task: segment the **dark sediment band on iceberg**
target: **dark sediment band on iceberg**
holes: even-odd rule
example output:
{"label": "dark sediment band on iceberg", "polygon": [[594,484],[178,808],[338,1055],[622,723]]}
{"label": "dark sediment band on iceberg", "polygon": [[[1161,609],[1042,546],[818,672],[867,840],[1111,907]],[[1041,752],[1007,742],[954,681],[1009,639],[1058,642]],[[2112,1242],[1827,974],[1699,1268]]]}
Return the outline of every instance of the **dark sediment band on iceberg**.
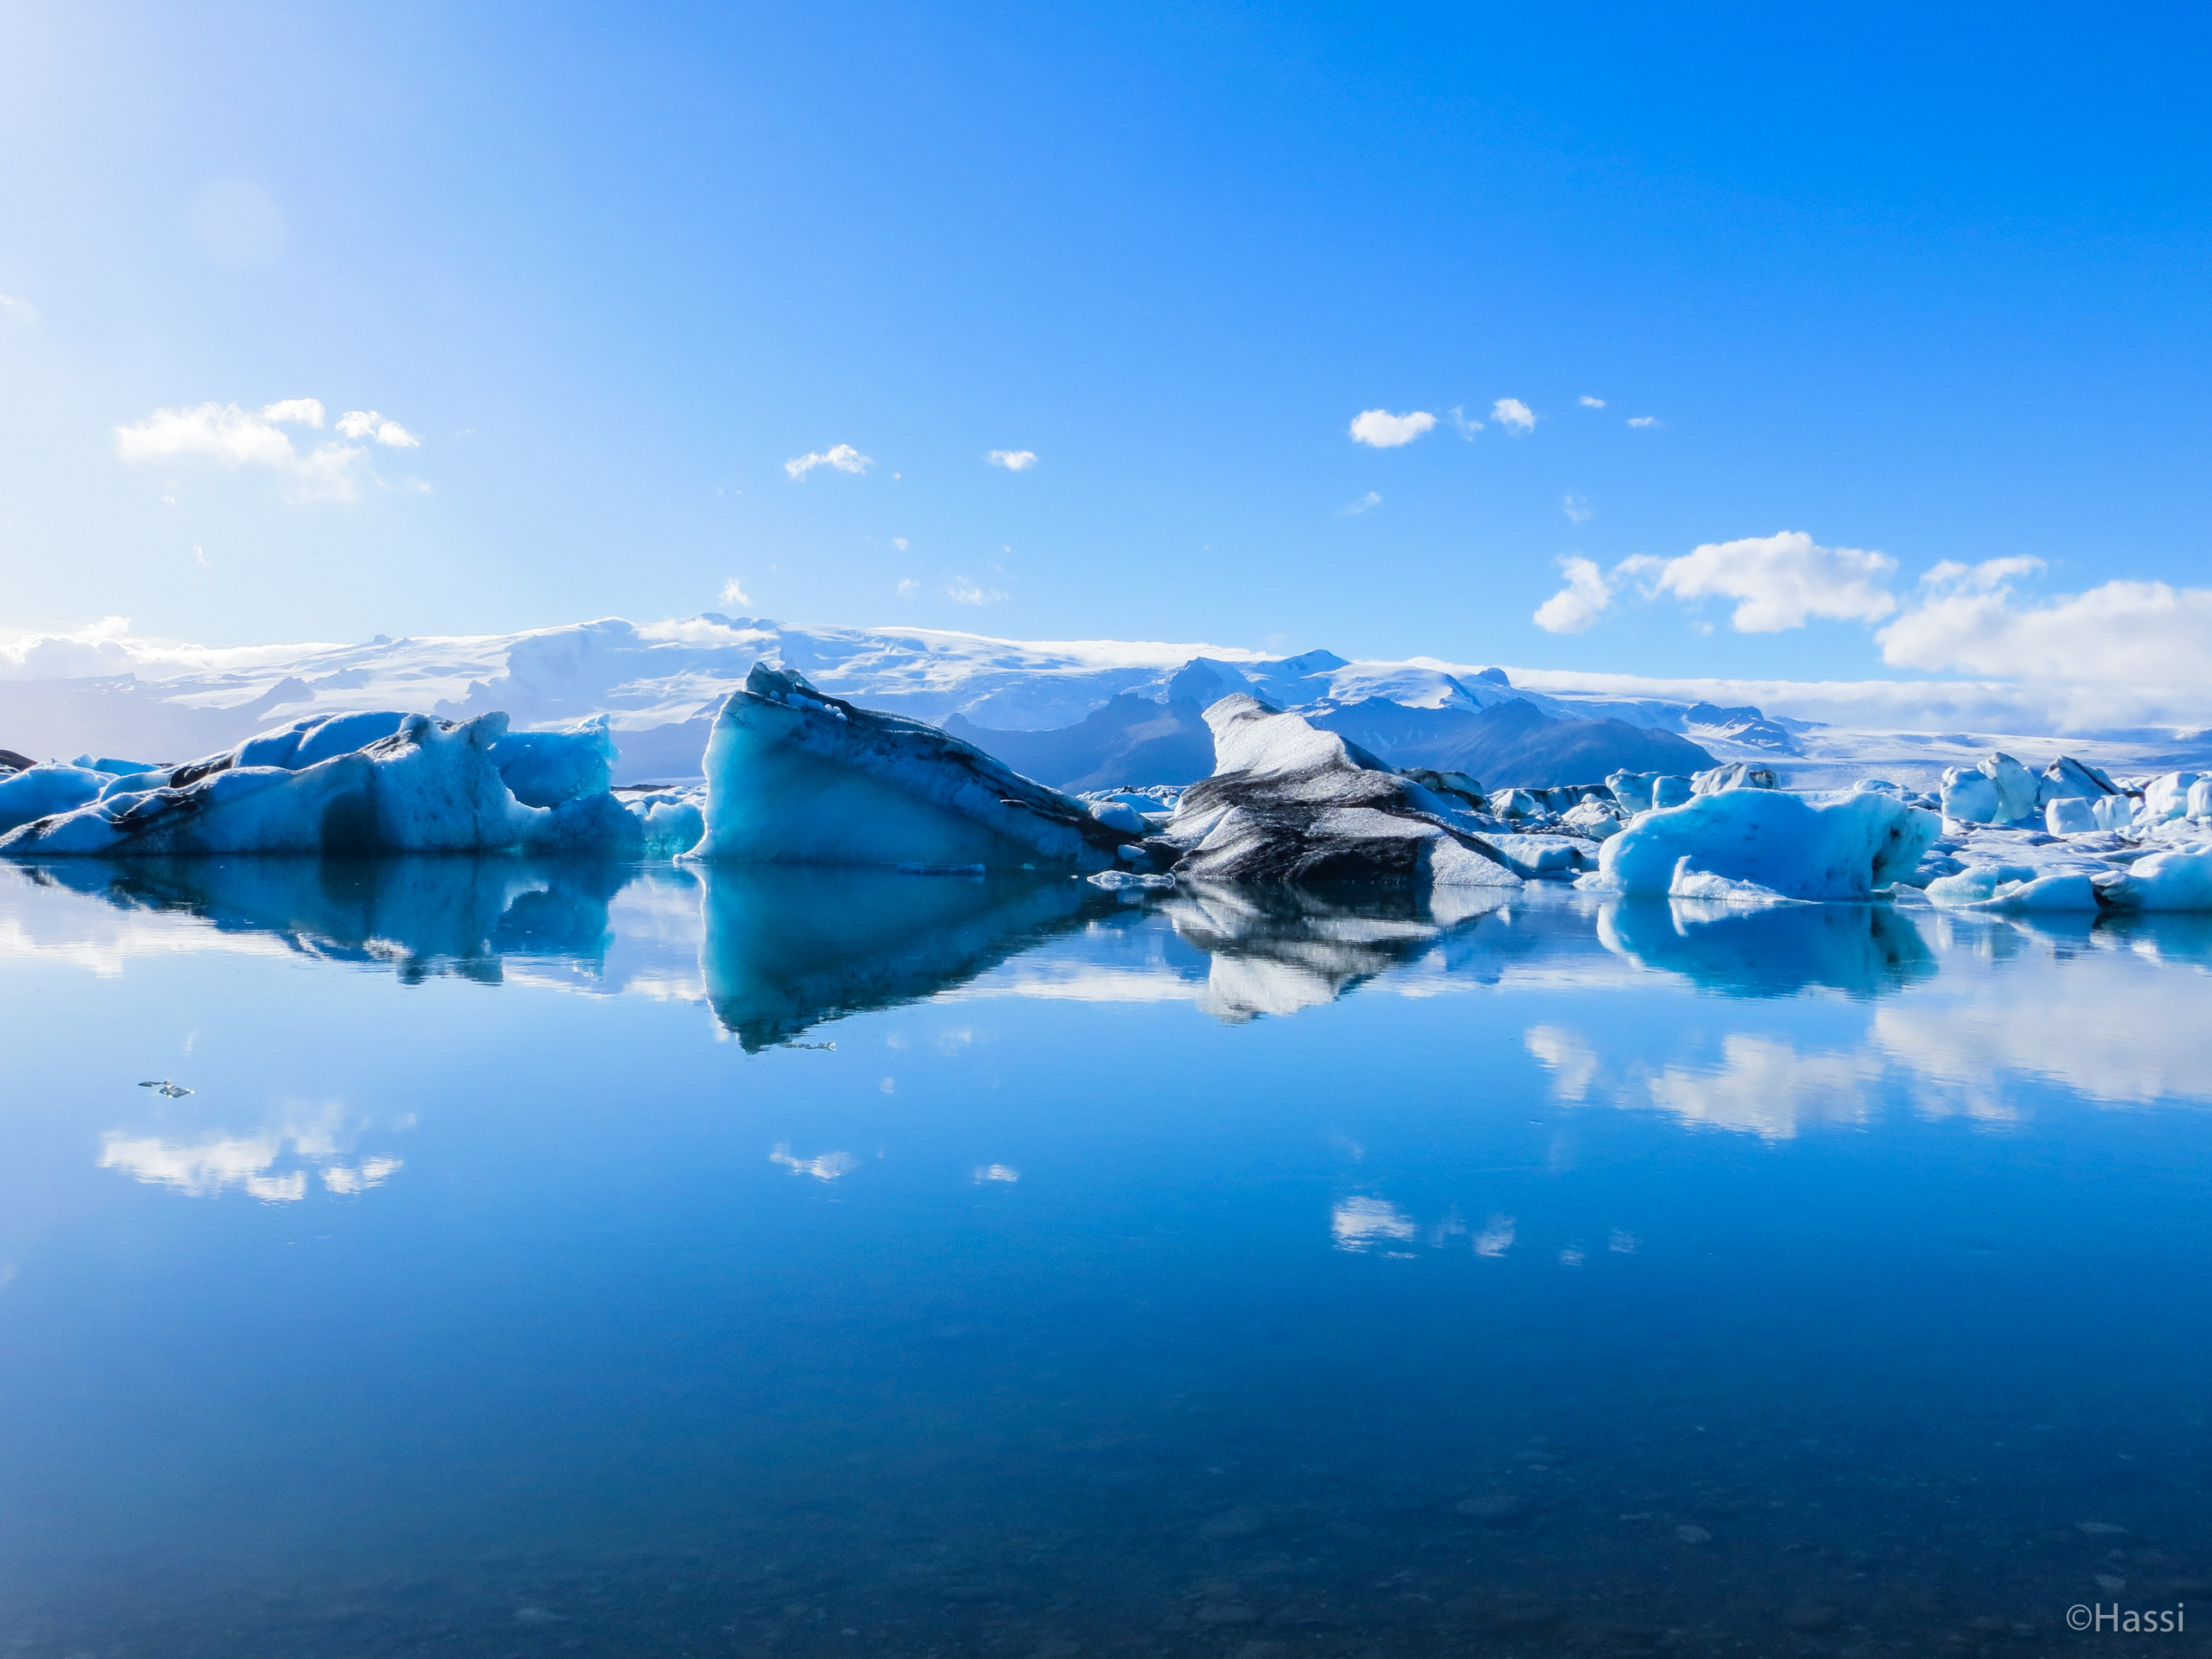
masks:
{"label": "dark sediment band on iceberg", "polygon": [[1297,884],[1382,880],[1420,886],[1518,887],[1521,880],[1500,854],[1474,834],[1468,802],[1402,775],[1345,739],[1241,694],[1220,699],[1205,711],[1217,754],[1215,773],[1184,791],[1165,837],[1184,852],[1175,873],[1197,881]]}

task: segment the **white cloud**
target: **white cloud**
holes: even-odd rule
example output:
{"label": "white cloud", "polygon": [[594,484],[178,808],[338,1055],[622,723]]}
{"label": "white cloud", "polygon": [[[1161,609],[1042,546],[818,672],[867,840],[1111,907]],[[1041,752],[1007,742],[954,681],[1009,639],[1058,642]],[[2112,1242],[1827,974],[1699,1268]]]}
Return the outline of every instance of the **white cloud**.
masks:
{"label": "white cloud", "polygon": [[1772,536],[1700,545],[1687,555],[1662,562],[1645,556],[1624,562],[1618,570],[1652,574],[1652,592],[1668,592],[1687,601],[1718,596],[1738,601],[1732,624],[1740,632],[1769,632],[1802,626],[1812,617],[1876,621],[1897,610],[1897,601],[1884,584],[1896,569],[1896,561],[1879,551],[1820,546],[1804,531],[1783,531]]}
{"label": "white cloud", "polygon": [[1644,416],[1627,418],[1626,424],[1632,429],[1650,429],[1658,426],[1659,423],[1656,417]]}
{"label": "white cloud", "polygon": [[1494,420],[1517,435],[1525,435],[1533,431],[1538,417],[1525,404],[1516,398],[1502,397],[1493,404],[1491,413]]}
{"label": "white cloud", "polygon": [[296,449],[284,425],[321,426],[323,410],[318,399],[296,398],[267,404],[258,413],[212,402],[186,408],[158,410],[140,423],[114,429],[118,456],[132,464],[189,461],[209,461],[232,471],[243,466],[266,467],[289,480],[289,493],[296,499],[353,500],[364,477],[372,477],[365,467],[366,450],[344,443],[325,442],[304,452]]}
{"label": "white cloud", "polygon": [[375,411],[353,410],[342,414],[336,423],[336,429],[344,436],[358,439],[365,437],[388,448],[418,448],[421,441],[396,422],[389,420]]}
{"label": "white cloud", "polygon": [[1434,415],[1422,411],[1413,411],[1400,416],[1381,409],[1363,411],[1350,423],[1349,433],[1353,441],[1377,448],[1401,447],[1410,442],[1432,429],[1437,424]]}
{"label": "white cloud", "polygon": [[998,466],[1012,472],[1022,472],[1034,467],[1039,459],[1034,452],[1025,450],[1011,450],[997,449],[989,452],[985,458],[988,464]]}
{"label": "white cloud", "polygon": [[908,550],[909,547],[908,538],[902,537],[896,537],[892,539],[892,545],[898,550],[903,553]]}
{"label": "white cloud", "polygon": [[1382,504],[1383,498],[1376,492],[1370,491],[1362,497],[1339,509],[1338,516],[1354,516],[1363,513]]}
{"label": "white cloud", "polygon": [[727,580],[720,592],[720,601],[727,604],[750,605],[752,601],[743,589],[738,578],[733,577]]}
{"label": "white cloud", "polygon": [[1592,409],[1602,409],[1607,406],[1606,400],[1585,394],[1578,399],[1580,406]]}
{"label": "white cloud", "polygon": [[2040,561],[2012,557],[1970,568],[1948,561],[1928,572],[1922,597],[1877,635],[1886,664],[1939,671],[1985,673],[2032,680],[2174,687],[2212,683],[2212,588],[2177,588],[2162,582],[2113,581],[2082,593],[2031,603],[2015,596],[2012,582],[2040,568]]}
{"label": "white cloud", "polygon": [[1468,419],[1465,415],[1463,408],[1455,405],[1448,413],[1453,427],[1465,440],[1471,442],[1475,435],[1483,429],[1483,423]]}
{"label": "white cloud", "polygon": [[1608,608],[1612,594],[1611,585],[1594,562],[1579,556],[1565,556],[1559,562],[1567,577],[1567,585],[1537,608],[1532,618],[1538,626],[1552,633],[1576,633],[1585,631]]}
{"label": "white cloud", "polygon": [[982,605],[1005,600],[1010,596],[1003,591],[983,588],[964,575],[956,576],[944,590],[947,597],[959,603]]}
{"label": "white cloud", "polygon": [[0,293],[0,314],[14,323],[24,326],[35,325],[39,320],[39,315],[28,301]]}
{"label": "white cloud", "polygon": [[897,594],[903,598],[911,598],[919,592],[920,583],[917,579],[908,578],[899,582],[896,588]]}
{"label": "white cloud", "polygon": [[1563,497],[1562,511],[1571,522],[1579,524],[1587,522],[1595,516],[1593,509],[1586,499],[1570,493]]}
{"label": "white cloud", "polygon": [[792,480],[803,481],[812,470],[825,466],[837,471],[856,475],[862,474],[874,463],[871,458],[862,454],[849,444],[838,444],[825,453],[812,453],[787,461],[784,468]]}

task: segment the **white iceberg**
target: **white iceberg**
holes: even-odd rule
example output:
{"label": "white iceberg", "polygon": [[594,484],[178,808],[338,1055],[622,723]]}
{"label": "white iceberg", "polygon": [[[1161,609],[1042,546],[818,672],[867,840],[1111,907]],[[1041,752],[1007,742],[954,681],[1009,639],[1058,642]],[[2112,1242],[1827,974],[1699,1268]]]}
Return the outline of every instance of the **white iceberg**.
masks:
{"label": "white iceberg", "polygon": [[1417,887],[1519,887],[1522,879],[1474,832],[1479,822],[1459,796],[1443,794],[1395,771],[1339,735],[1241,694],[1221,698],[1205,711],[1216,748],[1216,772],[1185,791],[1165,836],[1185,855],[1175,867],[1178,876],[1211,882],[1309,883],[1379,880],[1409,882]]}
{"label": "white iceberg", "polygon": [[2202,797],[2195,793],[2197,784],[2206,781],[2204,774],[2194,772],[2177,771],[2155,779],[2144,787],[2142,802],[2136,820],[2145,826],[2185,817],[2202,817],[2212,811],[2212,789],[2207,789]]}
{"label": "white iceberg", "polygon": [[2124,871],[2099,879],[2096,897],[2107,907],[2119,912],[2212,911],[2212,838],[2200,842],[2148,855],[2133,861]]}
{"label": "white iceberg", "polygon": [[[1660,895],[1676,892],[1677,883],[1702,876],[1754,886],[1773,898],[1812,900],[1865,899],[1910,874],[1942,829],[1936,815],[1868,791],[1816,801],[1792,793],[1753,788],[1700,796],[1680,806],[1643,813],[1601,846],[1598,875],[1584,879],[1590,886],[1630,894]],[[1725,890],[1694,881],[1699,896],[1715,896]]]}
{"label": "white iceberg", "polygon": [[1693,779],[1666,774],[1618,771],[1606,777],[1605,786],[1620,809],[1630,815],[1679,805],[1690,799],[1696,791]]}
{"label": "white iceberg", "polygon": [[1021,777],[979,748],[922,721],[868,710],[818,692],[799,674],[755,664],[743,690],[731,693],[715,721],[706,751],[705,831],[691,856],[737,862],[909,867],[930,869],[1034,868],[1088,873],[1153,862],[1135,830],[1094,814],[1089,804]]}
{"label": "white iceberg", "polygon": [[1692,794],[1707,795],[1739,789],[1776,789],[1779,787],[1778,774],[1771,768],[1739,761],[1695,773],[1691,779]]}
{"label": "white iceberg", "polygon": [[1940,790],[1943,817],[1963,823],[2010,824],[2040,816],[2038,780],[2023,764],[2008,753],[1997,751],[1972,768],[1951,766],[1943,772]]}

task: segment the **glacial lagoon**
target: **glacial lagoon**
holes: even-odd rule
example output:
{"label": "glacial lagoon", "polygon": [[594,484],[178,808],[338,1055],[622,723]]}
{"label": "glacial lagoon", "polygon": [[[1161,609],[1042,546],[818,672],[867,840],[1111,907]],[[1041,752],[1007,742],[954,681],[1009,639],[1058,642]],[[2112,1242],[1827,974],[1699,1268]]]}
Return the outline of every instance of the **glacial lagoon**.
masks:
{"label": "glacial lagoon", "polygon": [[2212,1228],[2212,918],[2012,918],[1858,904],[1740,911],[1532,887],[1435,912],[1404,900],[1101,893],[1083,882],[451,859],[210,859],[0,868],[0,1036],[7,1054],[0,1264],[0,1644],[30,1659],[715,1655],[1299,1659],[1439,1654],[2196,1652],[2202,1637],[2070,1636],[2069,1608],[2212,1609],[2212,1518],[2204,1502]]}

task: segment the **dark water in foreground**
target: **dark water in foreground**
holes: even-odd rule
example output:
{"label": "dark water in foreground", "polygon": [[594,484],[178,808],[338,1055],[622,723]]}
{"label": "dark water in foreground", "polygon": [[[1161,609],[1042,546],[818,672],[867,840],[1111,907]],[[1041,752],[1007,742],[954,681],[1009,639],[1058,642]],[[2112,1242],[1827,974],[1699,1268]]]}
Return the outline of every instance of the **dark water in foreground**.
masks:
{"label": "dark water in foreground", "polygon": [[[80,1656],[1170,1656],[1247,1659],[1443,1654],[2202,1653],[2212,1633],[2212,1516],[2204,1493],[2212,1382],[2212,925],[2064,931],[1844,907],[1731,916],[1541,893],[1456,923],[1384,905],[1279,911],[887,875],[545,870],[505,860],[334,866],[246,861],[132,872],[0,870],[0,1655]],[[2139,1613],[2189,1606],[2178,1635],[2069,1634],[2069,1606]]]}

